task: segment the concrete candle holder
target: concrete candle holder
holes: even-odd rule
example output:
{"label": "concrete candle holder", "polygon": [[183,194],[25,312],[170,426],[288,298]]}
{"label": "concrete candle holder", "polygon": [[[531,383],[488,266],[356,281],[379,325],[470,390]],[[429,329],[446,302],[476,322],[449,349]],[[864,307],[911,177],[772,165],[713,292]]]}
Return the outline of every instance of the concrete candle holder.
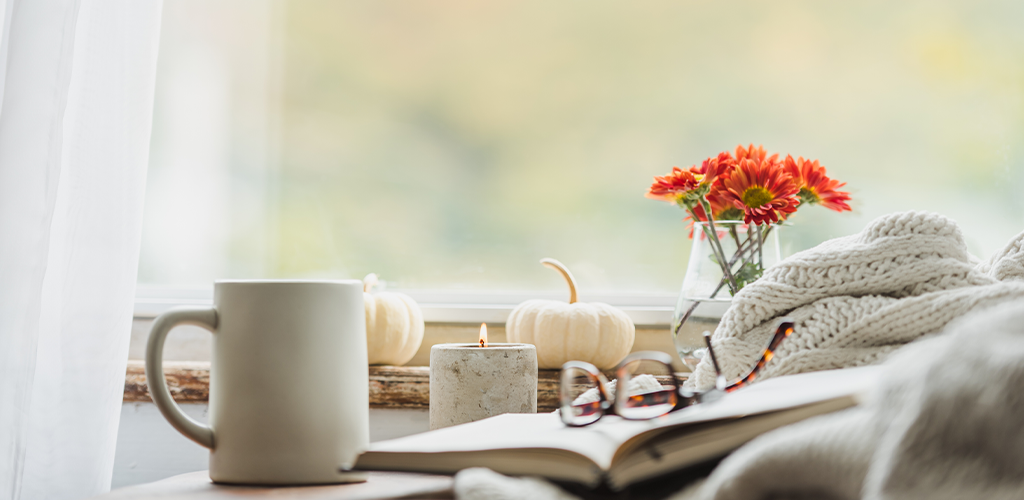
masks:
{"label": "concrete candle holder", "polygon": [[430,354],[430,401],[429,410],[430,430],[474,421],[505,413],[535,413],[537,409],[537,392],[538,368],[535,345],[529,344],[518,344],[501,343],[482,346],[478,344],[440,344],[432,346]]}

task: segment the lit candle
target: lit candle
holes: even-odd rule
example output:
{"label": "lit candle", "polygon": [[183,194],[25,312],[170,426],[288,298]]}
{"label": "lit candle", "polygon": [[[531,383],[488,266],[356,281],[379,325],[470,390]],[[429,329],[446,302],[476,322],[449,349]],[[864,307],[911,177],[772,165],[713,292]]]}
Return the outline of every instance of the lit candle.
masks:
{"label": "lit candle", "polygon": [[439,344],[432,346],[430,356],[430,429],[436,429],[474,421],[505,413],[535,413],[537,409],[537,362],[535,345],[529,344],[505,343],[488,343],[486,324],[482,324],[478,343],[460,344]]}

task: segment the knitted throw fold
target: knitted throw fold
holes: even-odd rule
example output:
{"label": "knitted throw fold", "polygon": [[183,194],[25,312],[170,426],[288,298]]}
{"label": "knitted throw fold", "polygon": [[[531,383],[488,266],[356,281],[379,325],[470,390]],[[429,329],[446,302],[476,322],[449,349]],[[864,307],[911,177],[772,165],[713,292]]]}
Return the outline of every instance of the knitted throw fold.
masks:
{"label": "knitted throw fold", "polygon": [[925,338],[903,348],[884,363],[883,375],[859,407],[810,419],[761,435],[726,458],[703,484],[691,488],[671,500],[863,499],[867,500],[944,499],[1024,499],[1024,434],[1020,425],[1024,414],[1024,394],[1019,390],[1024,382],[1024,301],[981,309],[950,323],[941,334]]}
{"label": "knitted throw fold", "polygon": [[[831,240],[809,250],[795,254],[767,270],[761,278],[738,292],[712,338],[719,363],[728,380],[742,377],[757,360],[771,335],[776,318],[787,315],[796,321],[794,333],[782,343],[759,377],[763,378],[812,371],[876,364],[901,346],[924,335],[940,331],[950,321],[978,307],[1024,298],[1024,232],[1016,237],[1003,250],[982,263],[975,262],[967,250],[960,230],[954,221],[935,213],[905,212],[879,217],[858,234]],[[699,390],[713,388],[716,374],[707,357],[697,366],[691,383]]]}

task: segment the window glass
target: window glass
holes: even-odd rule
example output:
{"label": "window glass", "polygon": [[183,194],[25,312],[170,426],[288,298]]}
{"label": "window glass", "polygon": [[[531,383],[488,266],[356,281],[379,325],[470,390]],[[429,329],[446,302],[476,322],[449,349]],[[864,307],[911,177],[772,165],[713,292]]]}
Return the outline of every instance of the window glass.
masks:
{"label": "window glass", "polygon": [[762,144],[770,151],[816,158],[852,192],[854,212],[839,214],[817,207],[802,208],[782,234],[783,245],[791,251],[854,232],[879,215],[899,210],[931,210],[959,221],[971,251],[981,256],[994,252],[1024,226],[1024,6],[1020,1],[800,2],[651,2],[502,0],[487,1],[179,0],[165,2],[140,283],[163,285],[207,284],[216,278],[299,277],[347,278],[377,272],[395,288],[560,289],[560,277],[537,264],[540,257],[556,257],[571,267],[583,288],[598,291],[676,291],[681,283],[689,248],[682,209],[642,197],[652,178],[746,143]]}

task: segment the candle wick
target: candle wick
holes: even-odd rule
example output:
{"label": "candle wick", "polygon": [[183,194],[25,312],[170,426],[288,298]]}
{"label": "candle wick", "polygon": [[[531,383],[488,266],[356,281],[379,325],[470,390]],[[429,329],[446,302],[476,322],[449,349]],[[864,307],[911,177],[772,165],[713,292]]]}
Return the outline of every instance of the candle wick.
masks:
{"label": "candle wick", "polygon": [[479,343],[481,348],[485,347],[485,341],[482,339],[480,339]]}

